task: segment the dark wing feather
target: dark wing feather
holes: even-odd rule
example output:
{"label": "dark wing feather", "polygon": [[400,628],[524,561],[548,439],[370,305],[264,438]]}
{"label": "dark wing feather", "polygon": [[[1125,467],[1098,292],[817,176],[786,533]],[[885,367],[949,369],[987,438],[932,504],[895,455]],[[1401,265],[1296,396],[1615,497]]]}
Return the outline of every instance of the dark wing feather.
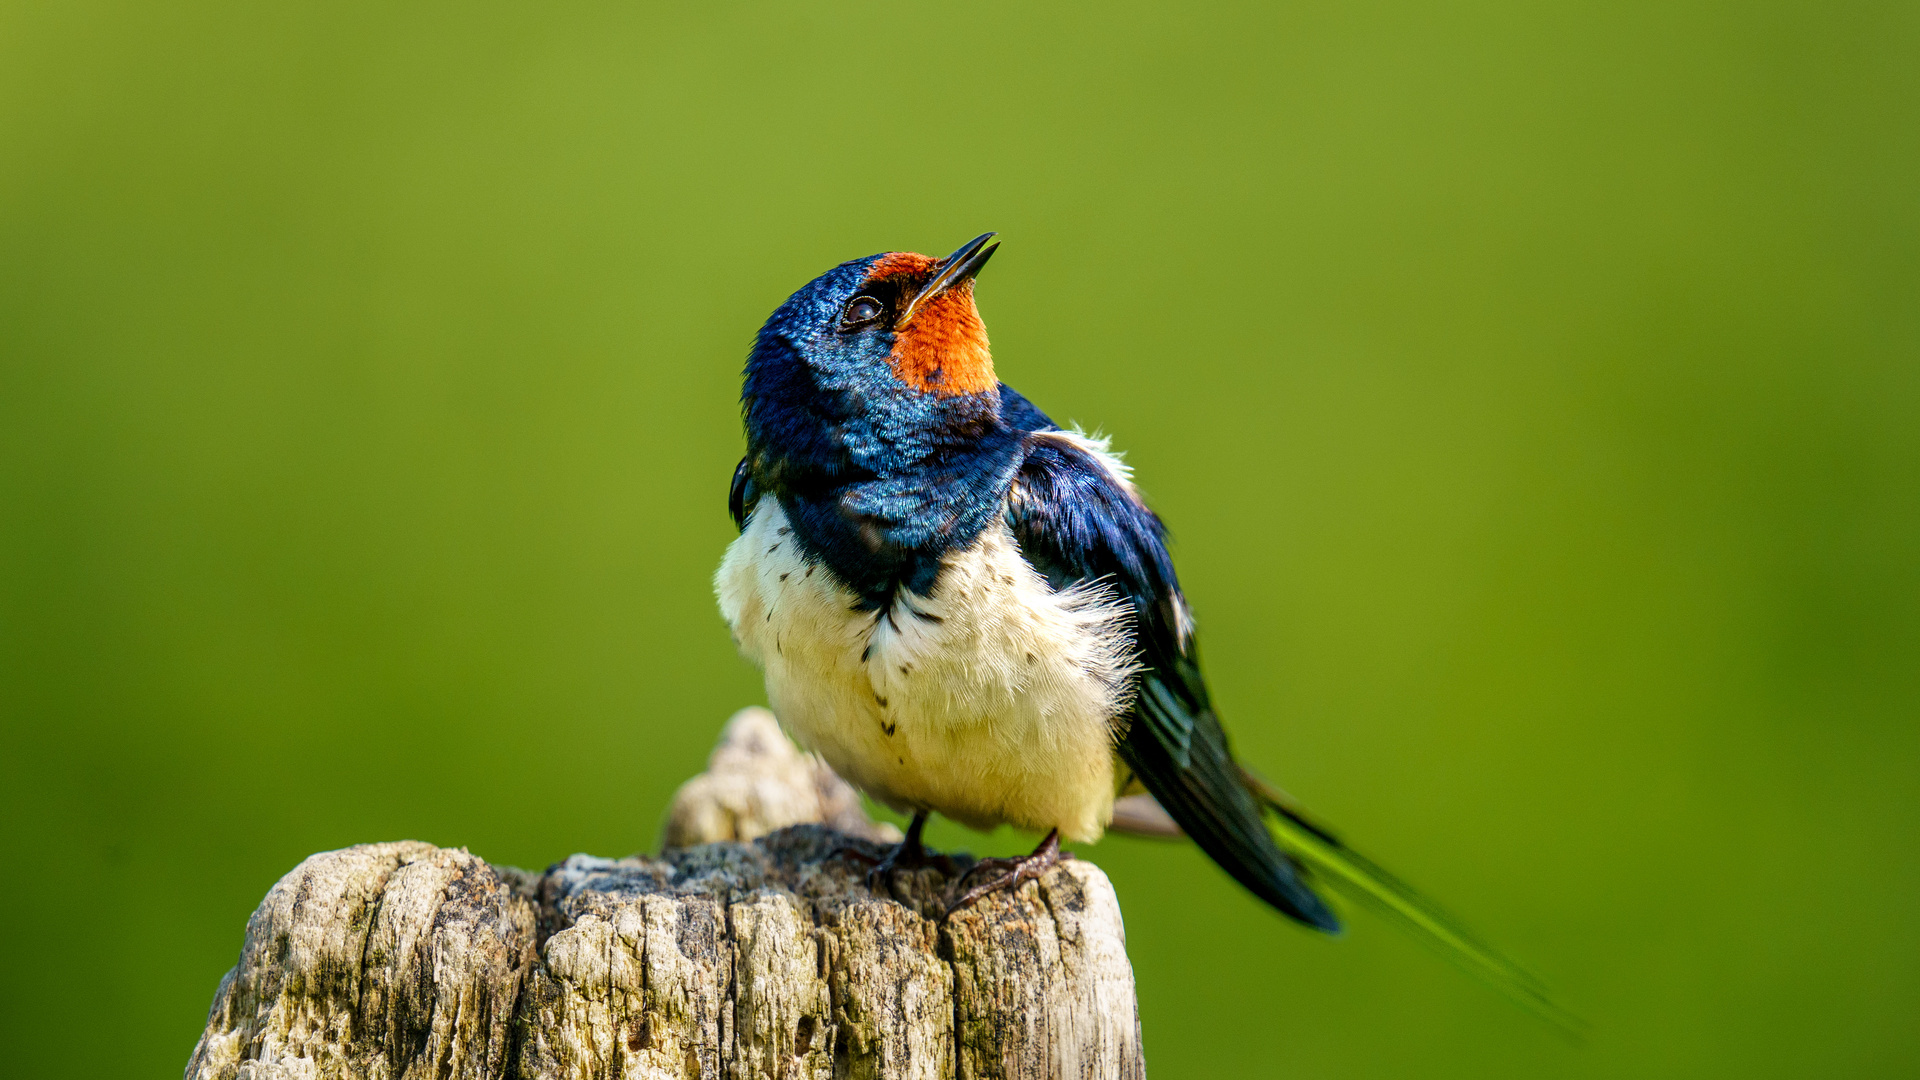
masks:
{"label": "dark wing feather", "polygon": [[1297,864],[1279,849],[1266,824],[1262,804],[1249,789],[1211,705],[1190,643],[1182,638],[1183,604],[1160,522],[1119,476],[1076,440],[1042,429],[1028,436],[1025,458],[1009,501],[1009,522],[1025,557],[1059,587],[1097,579],[1117,589],[1133,607],[1143,673],[1117,749],[1122,759],[1181,827],[1207,854],[1250,891],[1291,917],[1326,931],[1340,927],[1329,907],[1304,883]]}

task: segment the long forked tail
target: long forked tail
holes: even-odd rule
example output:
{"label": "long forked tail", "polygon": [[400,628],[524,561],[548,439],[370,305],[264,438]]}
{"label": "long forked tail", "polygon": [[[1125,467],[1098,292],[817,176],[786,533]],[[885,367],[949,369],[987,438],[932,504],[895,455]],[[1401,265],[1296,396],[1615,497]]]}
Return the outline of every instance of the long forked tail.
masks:
{"label": "long forked tail", "polygon": [[1539,980],[1470,932],[1456,919],[1383,868],[1342,843],[1332,832],[1308,816],[1290,796],[1242,766],[1247,787],[1276,817],[1275,835],[1284,851],[1305,866],[1313,876],[1407,930],[1414,938],[1555,1026],[1564,1036],[1577,1041],[1585,1035],[1586,1023],[1556,1003]]}

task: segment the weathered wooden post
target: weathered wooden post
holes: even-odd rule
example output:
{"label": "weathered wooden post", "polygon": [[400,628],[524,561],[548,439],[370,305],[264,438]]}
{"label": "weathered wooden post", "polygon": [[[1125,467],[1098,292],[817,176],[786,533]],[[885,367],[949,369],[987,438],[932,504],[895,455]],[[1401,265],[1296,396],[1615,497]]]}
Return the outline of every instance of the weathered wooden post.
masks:
{"label": "weathered wooden post", "polygon": [[1143,1077],[1137,1009],[1119,907],[1106,877],[1088,861],[1069,861],[1015,892],[993,895],[943,921],[945,878],[932,868],[898,875],[891,898],[873,895],[846,847],[878,855],[895,833],[866,819],[853,792],[815,760],[796,753],[763,710],[736,715],[709,765],[676,796],[662,856],[607,859],[576,855],[540,874],[491,865],[463,851],[414,842],[371,844],[312,856],[276,884],[249,921],[239,963],[221,983],[186,1080],[324,1080],[328,1078],[724,1078],[728,1079]]}

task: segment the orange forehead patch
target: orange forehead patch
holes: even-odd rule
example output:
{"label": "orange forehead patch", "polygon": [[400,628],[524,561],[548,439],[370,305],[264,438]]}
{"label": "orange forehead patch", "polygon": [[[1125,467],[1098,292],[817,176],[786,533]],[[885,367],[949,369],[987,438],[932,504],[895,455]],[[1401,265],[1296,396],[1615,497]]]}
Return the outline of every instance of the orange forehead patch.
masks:
{"label": "orange forehead patch", "polygon": [[[988,392],[997,386],[987,335],[974,301],[972,280],[950,288],[922,305],[907,325],[897,330],[889,362],[897,378],[914,389],[944,397]],[[912,284],[905,294],[910,297],[932,274],[940,260],[913,253],[890,253],[877,262],[869,273],[869,282],[900,274],[912,274]]]}
{"label": "orange forehead patch", "polygon": [[893,252],[882,256],[868,272],[867,281],[872,282],[902,274],[912,274],[924,280],[940,260],[921,254],[908,252]]}

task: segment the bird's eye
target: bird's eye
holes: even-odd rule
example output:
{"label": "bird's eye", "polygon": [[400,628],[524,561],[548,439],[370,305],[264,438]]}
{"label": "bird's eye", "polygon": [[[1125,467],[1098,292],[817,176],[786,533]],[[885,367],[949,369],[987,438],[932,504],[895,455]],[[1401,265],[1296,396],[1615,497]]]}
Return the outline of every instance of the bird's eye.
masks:
{"label": "bird's eye", "polygon": [[843,326],[850,328],[860,326],[878,319],[884,311],[882,304],[872,297],[863,295],[854,297],[846,306],[843,315]]}

